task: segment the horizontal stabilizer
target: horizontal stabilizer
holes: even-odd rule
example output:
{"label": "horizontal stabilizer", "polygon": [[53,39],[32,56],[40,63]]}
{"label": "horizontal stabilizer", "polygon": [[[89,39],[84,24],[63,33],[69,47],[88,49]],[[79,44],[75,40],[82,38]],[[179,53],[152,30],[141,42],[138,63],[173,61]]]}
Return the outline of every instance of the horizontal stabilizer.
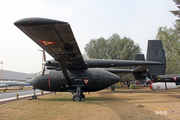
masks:
{"label": "horizontal stabilizer", "polygon": [[141,66],[137,67],[137,68],[132,70],[133,73],[138,72],[142,72],[146,71],[147,67],[148,66]]}
{"label": "horizontal stabilizer", "polygon": [[105,70],[110,72],[113,73],[131,73],[132,71],[132,69],[105,69]]}

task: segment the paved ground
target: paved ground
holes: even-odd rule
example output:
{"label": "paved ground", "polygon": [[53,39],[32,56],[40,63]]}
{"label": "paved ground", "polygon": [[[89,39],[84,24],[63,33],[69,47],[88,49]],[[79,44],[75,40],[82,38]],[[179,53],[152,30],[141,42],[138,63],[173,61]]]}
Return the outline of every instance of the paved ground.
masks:
{"label": "paved ground", "polygon": [[[34,92],[34,90],[32,89],[28,90],[18,90],[10,92],[0,92],[0,102],[1,102],[9,100],[16,99],[16,95],[19,94],[19,98],[30,96],[32,96]],[[40,94],[41,92],[41,90],[37,89],[36,90],[36,94]]]}

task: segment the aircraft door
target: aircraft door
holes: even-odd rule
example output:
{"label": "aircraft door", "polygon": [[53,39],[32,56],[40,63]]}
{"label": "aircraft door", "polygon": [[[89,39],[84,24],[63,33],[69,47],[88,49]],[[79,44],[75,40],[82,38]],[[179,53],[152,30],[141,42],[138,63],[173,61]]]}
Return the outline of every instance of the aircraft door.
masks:
{"label": "aircraft door", "polygon": [[51,71],[51,75],[49,79],[48,80],[49,85],[51,90],[54,91],[64,91],[66,83],[65,82],[64,76],[63,78],[62,75],[63,75],[62,72],[56,71]]}

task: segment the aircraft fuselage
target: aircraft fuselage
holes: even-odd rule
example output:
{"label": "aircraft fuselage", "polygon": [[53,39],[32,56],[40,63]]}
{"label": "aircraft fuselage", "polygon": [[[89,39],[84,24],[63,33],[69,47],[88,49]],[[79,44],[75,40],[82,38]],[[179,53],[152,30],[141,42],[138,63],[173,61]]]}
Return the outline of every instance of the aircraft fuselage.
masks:
{"label": "aircraft fuselage", "polygon": [[173,74],[171,75],[161,75],[153,76],[153,78],[154,80],[152,81],[157,82],[180,82],[180,74]]}
{"label": "aircraft fuselage", "polygon": [[68,70],[68,74],[70,79],[70,81],[72,84],[73,85],[69,86],[68,85],[62,72],[63,71],[59,71],[51,70],[46,71],[44,75],[41,74],[41,72],[34,77],[31,81],[30,83],[33,87],[35,89],[39,89],[48,91],[52,91],[67,92],[65,91],[75,92],[78,85],[79,87],[80,85],[82,93],[83,92],[89,92],[101,90],[106,88],[116,83],[120,80],[119,76],[118,76],[107,71],[99,68],[88,68],[90,69],[80,70]]}

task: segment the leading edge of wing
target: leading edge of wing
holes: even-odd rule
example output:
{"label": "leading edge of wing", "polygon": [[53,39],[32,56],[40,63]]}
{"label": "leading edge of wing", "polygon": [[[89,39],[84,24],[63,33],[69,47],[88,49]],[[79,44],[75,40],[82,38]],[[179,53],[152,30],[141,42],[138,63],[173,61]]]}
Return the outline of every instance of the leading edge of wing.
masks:
{"label": "leading edge of wing", "polygon": [[14,21],[14,25],[19,26],[32,26],[43,25],[58,24],[68,24],[68,22],[61,21],[55,20],[44,18],[39,18],[33,17],[35,18],[26,18],[18,20],[15,22]]}

